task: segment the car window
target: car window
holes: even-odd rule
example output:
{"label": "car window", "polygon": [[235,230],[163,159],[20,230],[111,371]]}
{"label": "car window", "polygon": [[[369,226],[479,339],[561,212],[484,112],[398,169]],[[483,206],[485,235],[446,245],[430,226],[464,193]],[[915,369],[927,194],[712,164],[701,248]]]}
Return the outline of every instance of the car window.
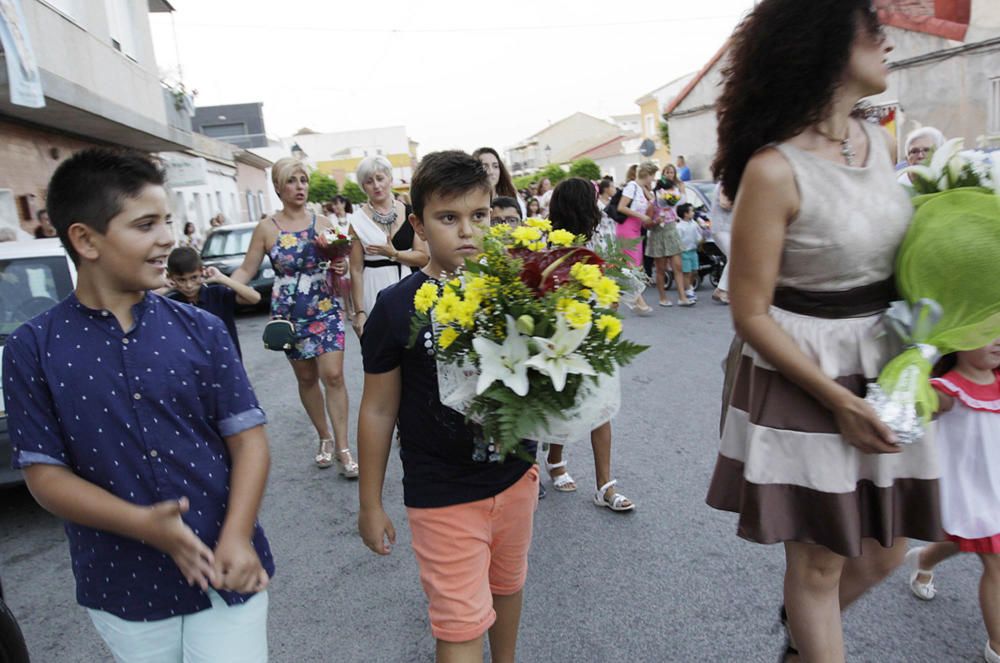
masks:
{"label": "car window", "polygon": [[50,256],[48,257],[31,257],[0,260],[0,338],[4,338],[26,321],[47,310],[69,295],[73,287],[69,268],[65,256]]}
{"label": "car window", "polygon": [[253,229],[213,232],[208,238],[202,252],[202,258],[208,258],[245,254],[249,247]]}

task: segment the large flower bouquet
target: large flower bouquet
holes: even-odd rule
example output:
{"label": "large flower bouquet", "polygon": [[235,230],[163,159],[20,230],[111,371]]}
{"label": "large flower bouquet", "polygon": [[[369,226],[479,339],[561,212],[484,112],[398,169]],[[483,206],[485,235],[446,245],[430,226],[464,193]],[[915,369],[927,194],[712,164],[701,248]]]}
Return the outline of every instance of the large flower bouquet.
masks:
{"label": "large flower bouquet", "polygon": [[974,151],[963,151],[961,139],[954,139],[937,150],[928,164],[908,168],[917,195],[913,201],[916,208],[912,223],[896,258],[896,284],[905,301],[893,303],[886,315],[887,326],[907,345],[903,353],[891,360],[881,373],[877,385],[870,388],[867,398],[903,443],[919,440],[930,417],[937,410],[938,400],[928,381],[935,360],[943,354],[982,347],[1000,335],[1000,156]]}
{"label": "large flower bouquet", "polygon": [[[330,262],[338,261],[346,258],[350,255],[352,244],[352,239],[349,233],[339,228],[328,228],[317,235],[315,242],[318,252]],[[331,266],[327,268],[326,278],[329,291],[346,302],[350,292],[350,278],[348,274],[339,275],[335,273]]]}
{"label": "large flower bouquet", "polygon": [[516,229],[502,224],[489,229],[480,258],[466,261],[465,268],[455,277],[443,283],[428,281],[416,293],[411,343],[428,324],[434,327],[440,400],[482,427],[482,439],[495,460],[519,451],[523,439],[564,443],[580,437],[615,415],[621,402],[617,368],[629,363],[646,348],[621,338],[622,324],[615,310],[620,296],[619,285],[604,273],[605,261],[583,245],[584,239],[564,230],[553,230],[548,220],[530,219]]}

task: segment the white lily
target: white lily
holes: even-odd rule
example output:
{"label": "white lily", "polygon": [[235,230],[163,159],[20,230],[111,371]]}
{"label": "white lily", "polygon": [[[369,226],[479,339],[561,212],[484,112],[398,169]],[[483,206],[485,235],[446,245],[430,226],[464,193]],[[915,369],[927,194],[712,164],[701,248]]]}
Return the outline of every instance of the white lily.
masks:
{"label": "white lily", "polygon": [[962,149],[964,142],[964,138],[954,138],[947,141],[940,147],[935,150],[930,165],[916,165],[905,168],[903,172],[912,173],[931,184],[939,191],[945,191],[951,187],[953,179],[948,171],[953,171],[957,174],[961,172],[962,163],[958,155]]}
{"label": "white lily", "polygon": [[512,316],[507,315],[507,335],[502,345],[485,338],[477,337],[472,340],[473,346],[480,357],[480,371],[475,394],[480,395],[496,381],[500,380],[518,396],[525,396],[529,389],[527,373],[527,361],[529,357],[528,338],[517,332],[516,323]]}
{"label": "white lily", "polygon": [[526,365],[548,376],[557,392],[561,392],[565,387],[568,374],[595,375],[597,374],[584,357],[575,352],[589,333],[592,324],[574,330],[568,323],[563,315],[557,313],[555,334],[550,338],[533,337],[534,342],[539,346],[540,352],[529,359]]}

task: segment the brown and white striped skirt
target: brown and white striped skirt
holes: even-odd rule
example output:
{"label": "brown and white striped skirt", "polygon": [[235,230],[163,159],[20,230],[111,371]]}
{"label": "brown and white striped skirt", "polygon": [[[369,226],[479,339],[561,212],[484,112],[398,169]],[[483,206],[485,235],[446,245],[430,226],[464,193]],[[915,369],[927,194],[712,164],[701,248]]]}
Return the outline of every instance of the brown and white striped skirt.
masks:
{"label": "brown and white striped skirt", "polygon": [[[782,375],[749,346],[736,339],[728,364],[720,451],[706,501],[711,507],[739,513],[738,536],[760,543],[791,541],[816,543],[848,558],[860,555],[862,538],[872,538],[889,547],[897,537],[943,540],[939,511],[937,458],[931,434],[897,454],[864,454],[841,438],[832,412]],[[815,307],[801,306],[801,298],[777,297],[786,308],[771,308],[772,317],[827,374],[859,396],[863,396],[868,382],[873,381],[892,354],[881,323],[881,307]],[[817,317],[817,313],[844,317]]]}

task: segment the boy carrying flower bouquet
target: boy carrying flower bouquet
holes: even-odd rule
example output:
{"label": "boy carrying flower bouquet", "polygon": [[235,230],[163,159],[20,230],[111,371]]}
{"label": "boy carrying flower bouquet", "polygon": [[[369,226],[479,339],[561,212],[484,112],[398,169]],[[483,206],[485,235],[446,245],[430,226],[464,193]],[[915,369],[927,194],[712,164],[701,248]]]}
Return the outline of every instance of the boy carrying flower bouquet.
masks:
{"label": "boy carrying flower bouquet", "polygon": [[[483,235],[489,229],[491,189],[488,176],[479,161],[463,152],[449,151],[426,155],[411,182],[413,210],[410,219],[418,236],[427,242],[431,255],[427,266],[380,293],[361,340],[366,381],[359,415],[360,493],[359,530],[365,544],[377,554],[388,555],[396,532],[382,505],[382,490],[394,427],[399,426],[404,498],[423,587],[428,598],[431,630],[437,641],[437,661],[482,661],[483,635],[488,632],[493,662],[514,662],[534,512],[538,500],[538,471],[531,463],[511,454],[502,464],[476,453],[478,432],[460,413],[441,404],[435,355],[439,344],[429,325],[418,331],[415,343],[410,343],[410,326],[418,291],[436,299],[437,287],[421,288],[448,279],[480,252]],[[524,442],[524,458],[535,456],[535,443]]]}

